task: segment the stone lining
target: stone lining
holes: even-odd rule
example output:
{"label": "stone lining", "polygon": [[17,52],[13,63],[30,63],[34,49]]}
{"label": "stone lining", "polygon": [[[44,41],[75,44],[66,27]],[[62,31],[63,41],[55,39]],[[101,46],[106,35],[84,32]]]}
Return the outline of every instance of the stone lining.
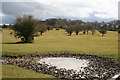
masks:
{"label": "stone lining", "polygon": [[[104,80],[112,78],[113,76],[119,73],[120,73],[120,64],[115,63],[111,58],[107,58],[101,57],[95,55],[81,54],[74,54],[66,52],[62,53],[58,53],[52,54],[51,53],[45,54],[31,54],[23,56],[16,57],[14,56],[3,56],[2,59],[2,64],[4,64],[17,65],[17,66],[25,68],[31,70],[35,70],[35,71],[40,73],[49,74],[62,79],[72,79],[87,80],[85,79],[90,80],[97,79]],[[43,58],[47,58],[48,57],[70,57],[78,59],[88,59],[90,61],[87,67],[84,67],[84,72],[80,70],[80,71],[76,73],[76,71],[72,70],[73,69],[69,70],[68,70],[64,68],[57,69],[56,66],[45,64],[47,63],[39,63],[37,62],[38,60]]]}

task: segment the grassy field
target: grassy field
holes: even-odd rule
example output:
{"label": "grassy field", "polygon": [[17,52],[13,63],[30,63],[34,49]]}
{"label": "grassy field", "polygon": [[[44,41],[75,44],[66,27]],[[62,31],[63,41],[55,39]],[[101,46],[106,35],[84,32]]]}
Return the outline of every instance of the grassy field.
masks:
{"label": "grassy field", "polygon": [[[58,30],[60,31],[54,30],[45,32],[42,36],[36,37],[34,43],[19,44],[15,43],[20,41],[20,40],[13,37],[15,36],[11,35],[10,34],[11,31],[7,29],[4,29],[2,35],[3,35],[2,42],[2,51],[4,55],[8,55],[15,56],[28,54],[37,53],[48,53],[63,52],[67,51],[77,53],[93,54],[101,56],[104,55],[111,57],[117,60],[118,54],[118,33],[116,32],[108,31],[106,36],[102,37],[100,33],[96,32],[96,34],[94,35],[89,34],[87,35],[82,35],[82,33],[81,33],[78,35],[72,34],[72,36],[67,36],[67,33],[63,30]],[[18,70],[22,71],[21,68],[15,67],[17,66],[3,65],[3,77],[11,77],[11,71],[15,71],[13,72],[16,78],[17,77],[22,77],[25,75],[21,75],[22,74],[17,71]],[[34,72],[27,74],[28,72],[27,70],[23,69],[26,75],[26,77],[30,77],[30,75],[36,74],[35,78],[36,77],[42,77],[40,76],[47,77],[51,77],[51,76],[40,74]],[[11,68],[14,67],[14,69]],[[19,74],[21,74],[20,75],[16,75]]]}
{"label": "grassy field", "polygon": [[[34,71],[24,69],[16,66],[10,65],[2,65],[3,73],[2,71],[3,76],[1,77],[6,78],[39,78],[43,80],[47,80],[45,78],[51,79],[50,78],[53,80],[58,80],[58,78],[56,78],[50,75],[45,74],[37,73]],[[60,79],[59,78],[59,80],[60,80]]]}
{"label": "grassy field", "polygon": [[18,44],[14,43],[20,41],[19,39],[14,38],[14,36],[12,35],[10,35],[10,30],[4,30],[2,36],[3,34],[3,45],[2,43],[3,50],[3,54],[10,55],[22,55],[26,54],[37,53],[60,52],[68,51],[70,52],[92,54],[102,55],[106,55],[114,57],[116,57],[118,53],[118,36],[117,32],[108,32],[106,36],[102,37],[100,33],[96,32],[96,34],[94,35],[88,34],[90,35],[82,35],[82,33],[81,32],[78,36],[74,34],[71,36],[67,36],[67,33],[63,30],[58,31],[54,30],[45,32],[42,36],[36,37],[34,43]]}

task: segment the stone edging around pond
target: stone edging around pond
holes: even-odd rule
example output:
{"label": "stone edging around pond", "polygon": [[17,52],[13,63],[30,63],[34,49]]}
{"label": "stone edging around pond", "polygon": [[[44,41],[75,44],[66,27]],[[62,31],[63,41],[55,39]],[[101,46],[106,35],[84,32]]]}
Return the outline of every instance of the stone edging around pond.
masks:
{"label": "stone edging around pond", "polygon": [[[61,53],[50,54],[50,53],[48,54],[32,54],[24,56],[15,57],[5,56],[2,57],[2,64],[7,64],[16,65],[27,69],[34,70],[37,72],[43,73],[45,74],[49,74],[59,78],[66,79],[87,79],[87,80],[95,78],[93,79],[100,79],[104,80],[112,78],[113,76],[119,73],[120,73],[120,65],[113,62],[111,59],[107,58],[99,57],[95,55],[82,54],[78,54],[64,53],[59,54]],[[79,59],[88,59],[90,61],[87,67],[84,68],[84,72],[80,71],[77,73],[73,70],[66,70],[65,68],[57,69],[56,66],[49,65],[45,63],[40,63],[36,62],[40,59],[45,58],[48,57],[70,57],[74,58],[72,57]]]}

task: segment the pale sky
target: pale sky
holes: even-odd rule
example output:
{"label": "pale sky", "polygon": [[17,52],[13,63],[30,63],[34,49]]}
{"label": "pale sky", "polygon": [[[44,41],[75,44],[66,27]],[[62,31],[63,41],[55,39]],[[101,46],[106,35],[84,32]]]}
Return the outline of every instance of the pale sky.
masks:
{"label": "pale sky", "polygon": [[2,16],[2,22],[5,23],[11,23],[15,18],[17,16],[24,14],[31,14],[37,18],[43,20],[50,18],[63,18],[75,20],[78,19],[76,20],[91,21],[108,21],[117,20],[118,18],[118,4],[119,0],[2,0],[2,11],[0,11],[0,16]]}

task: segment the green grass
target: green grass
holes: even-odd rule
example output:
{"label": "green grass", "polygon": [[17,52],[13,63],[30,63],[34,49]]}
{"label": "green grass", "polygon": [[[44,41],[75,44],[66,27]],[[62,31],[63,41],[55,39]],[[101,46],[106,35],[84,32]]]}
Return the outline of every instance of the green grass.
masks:
{"label": "green grass", "polygon": [[2,78],[41,78],[43,80],[47,80],[44,78],[51,78],[53,80],[57,80],[59,79],[50,75],[38,73],[34,71],[23,69],[25,68],[21,68],[17,66],[11,65],[2,65],[2,70],[3,70],[2,74]]}
{"label": "green grass", "polygon": [[[3,39],[2,37],[2,53],[5,55],[9,55],[14,56],[30,54],[35,53],[45,53],[52,52],[50,53],[61,52],[67,51],[77,53],[93,54],[101,56],[104,55],[111,57],[117,60],[118,54],[118,33],[116,32],[108,31],[106,36],[102,37],[100,33],[96,32],[96,34],[94,35],[89,34],[87,35],[82,35],[82,33],[78,34],[80,35],[75,35],[75,33],[71,36],[67,36],[67,33],[63,30],[56,31],[56,30],[49,31],[45,32],[42,36],[36,37],[34,43],[18,44],[15,43],[20,41],[20,40],[13,37],[15,36],[11,35],[10,34],[11,31],[8,29],[4,29],[2,35]],[[53,78],[53,76],[41,74],[37,73],[33,71],[29,71],[25,69],[17,67],[18,66],[7,65],[3,65],[3,76],[4,78],[19,77],[25,77],[23,76],[30,78],[30,77],[35,78],[39,78],[37,77],[44,78]]]}
{"label": "green grass", "polygon": [[14,38],[14,36],[9,34],[10,32],[10,30],[4,30],[3,33],[3,45],[2,43],[3,50],[3,54],[10,55],[21,55],[28,54],[37,53],[60,52],[68,51],[78,53],[84,53],[100,55],[104,55],[113,56],[115,58],[117,57],[118,51],[118,36],[117,32],[112,32],[109,31],[106,36],[102,37],[100,33],[96,32],[96,34],[94,35],[88,34],[90,35],[82,35],[82,33],[81,32],[79,36],[75,35],[75,33],[71,36],[67,36],[67,33],[63,30],[58,31],[54,30],[45,32],[42,36],[36,37],[34,43],[19,44],[15,44],[15,42],[21,41],[18,39]]}

